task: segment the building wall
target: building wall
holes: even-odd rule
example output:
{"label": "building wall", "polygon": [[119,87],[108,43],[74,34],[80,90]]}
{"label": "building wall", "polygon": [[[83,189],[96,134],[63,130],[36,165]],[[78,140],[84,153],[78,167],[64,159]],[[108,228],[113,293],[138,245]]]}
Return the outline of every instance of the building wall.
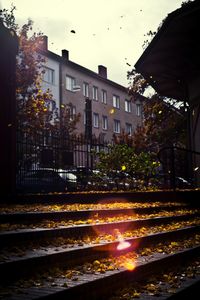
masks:
{"label": "building wall", "polygon": [[[57,108],[60,109],[61,105],[71,103],[74,108],[76,113],[80,113],[81,115],[80,121],[77,125],[76,133],[85,133],[85,98],[83,91],[83,84],[88,82],[89,88],[89,93],[88,97],[92,100],[92,133],[96,136],[103,135],[106,141],[112,140],[114,131],[114,122],[120,121],[120,134],[124,130],[126,133],[127,129],[127,124],[131,124],[133,133],[137,126],[142,121],[142,117],[137,115],[137,106],[140,102],[139,99],[136,103],[131,102],[131,112],[125,112],[125,100],[130,100],[126,88],[108,79],[107,78],[107,69],[103,66],[98,66],[98,74],[77,64],[69,60],[69,54],[67,50],[62,50],[62,56],[57,55],[48,50],[48,39],[45,35],[40,44],[41,54],[45,56],[46,60],[45,66],[47,70],[53,72],[53,82],[52,80],[52,76],[48,77],[46,72],[43,79],[42,85],[42,89],[45,90],[49,88],[52,93],[56,103]],[[68,76],[75,79],[75,86],[79,86],[80,90],[72,91],[66,89],[66,76]],[[113,107],[113,95],[119,96],[120,101],[119,108]],[[98,100],[93,100],[93,86],[98,87]],[[107,117],[108,123],[107,129],[102,129],[103,119],[102,121],[103,116]],[[101,94],[103,89],[107,94],[107,103],[103,103]],[[99,115],[99,122],[97,127],[94,126],[94,114]]]}
{"label": "building wall", "polygon": [[[126,123],[131,124],[132,126],[132,132],[136,129],[137,124],[141,122],[141,116],[137,116],[136,111],[136,104],[131,101],[131,112],[125,112],[125,99],[130,100],[126,88],[111,81],[103,77],[98,74],[86,69],[79,66],[67,60],[66,59],[62,66],[62,101],[64,104],[69,103],[76,107],[76,112],[81,113],[81,117],[80,124],[77,124],[77,132],[81,132],[84,133],[84,124],[85,116],[84,118],[85,104],[85,97],[83,93],[83,84],[88,82],[89,86],[89,97],[92,101],[92,133],[98,136],[102,133],[105,137],[105,140],[112,140],[113,134],[114,119],[120,121],[121,133],[123,129],[126,130]],[[75,79],[75,85],[80,86],[80,90],[75,92],[66,89],[66,76],[69,76]],[[120,108],[113,108],[113,95],[119,96],[120,102]],[[106,131],[102,127],[102,117],[105,116],[108,118],[108,127]],[[92,93],[93,86],[98,87],[98,100],[93,100],[93,91]],[[98,128],[94,127],[94,113],[99,115],[99,124]],[[102,90],[107,91],[107,102],[106,104],[102,102]]]}
{"label": "building wall", "polygon": [[[55,100],[57,109],[59,110],[60,108],[60,86],[59,66],[59,62],[47,56],[44,58],[46,59],[45,68],[46,71],[43,77],[42,86],[42,88],[45,92],[48,88],[50,90],[53,96],[53,100]],[[52,76],[49,74],[53,74]]]}

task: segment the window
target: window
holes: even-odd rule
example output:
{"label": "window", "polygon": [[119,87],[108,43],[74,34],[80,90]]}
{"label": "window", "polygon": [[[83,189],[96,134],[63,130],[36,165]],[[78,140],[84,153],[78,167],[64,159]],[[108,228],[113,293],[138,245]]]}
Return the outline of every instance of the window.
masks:
{"label": "window", "polygon": [[118,108],[119,110],[120,106],[120,100],[119,96],[113,95],[113,107]]}
{"label": "window", "polygon": [[89,97],[89,84],[85,82],[83,84],[83,94],[85,97]]}
{"label": "window", "polygon": [[108,128],[108,120],[107,116],[102,116],[102,128],[103,130],[107,130]]}
{"label": "window", "polygon": [[44,81],[48,83],[53,84],[55,83],[55,72],[54,70],[47,67],[42,67],[44,68],[43,79]]}
{"label": "window", "polygon": [[137,116],[141,116],[141,104],[136,104],[136,114]]}
{"label": "window", "polygon": [[75,78],[68,76],[66,76],[66,89],[70,91],[73,91],[73,87],[75,86]]}
{"label": "window", "polygon": [[104,90],[102,90],[102,103],[107,104],[107,92]]}
{"label": "window", "polygon": [[114,132],[116,133],[120,133],[120,121],[118,120],[114,120]]}
{"label": "window", "polygon": [[93,99],[97,101],[98,101],[98,88],[95,86],[93,86]]}
{"label": "window", "polygon": [[93,115],[93,123],[94,127],[98,128],[99,126],[99,114],[95,113]]}
{"label": "window", "polygon": [[126,123],[126,133],[129,135],[133,134],[132,133],[132,124]]}
{"label": "window", "polygon": [[127,112],[131,112],[131,101],[126,99],[125,100],[125,111]]}
{"label": "window", "polygon": [[76,107],[72,105],[70,105],[70,120],[74,120],[75,119],[76,111]]}

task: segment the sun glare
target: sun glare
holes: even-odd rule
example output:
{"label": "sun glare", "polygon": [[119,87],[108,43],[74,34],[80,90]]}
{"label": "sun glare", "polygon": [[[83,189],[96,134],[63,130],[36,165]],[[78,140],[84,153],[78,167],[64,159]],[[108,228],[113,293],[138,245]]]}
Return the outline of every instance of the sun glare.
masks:
{"label": "sun glare", "polygon": [[116,237],[119,242],[118,247],[117,245],[117,250],[124,250],[130,247],[131,245],[129,242],[125,241],[122,235],[118,229],[116,229],[115,228],[114,233]]}
{"label": "sun glare", "polygon": [[118,244],[117,249],[118,250],[124,250],[130,247],[132,245],[128,242],[126,241],[122,241]]}
{"label": "sun glare", "polygon": [[124,267],[125,268],[129,271],[133,271],[135,268],[136,267],[135,262],[129,259],[127,259],[124,263],[123,265]]}

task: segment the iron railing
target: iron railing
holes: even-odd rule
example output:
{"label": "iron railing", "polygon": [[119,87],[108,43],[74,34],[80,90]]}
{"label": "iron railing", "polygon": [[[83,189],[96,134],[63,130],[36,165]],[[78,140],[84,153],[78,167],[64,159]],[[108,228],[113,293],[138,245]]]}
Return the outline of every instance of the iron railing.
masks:
{"label": "iron railing", "polygon": [[[40,178],[34,179],[36,171],[45,170],[52,174],[50,179],[44,178],[44,187],[46,181],[51,180],[53,191],[53,186],[59,185],[55,173],[61,173],[62,177],[70,181],[69,173],[76,174],[79,183],[78,189],[124,189],[139,189],[157,188],[162,189],[193,188],[200,187],[200,152],[194,151],[179,147],[165,147],[160,150],[158,155],[162,168],[158,174],[144,178],[140,176],[142,174],[134,174],[133,178],[124,174],[115,174],[115,176],[98,176],[99,173],[92,173],[96,176],[91,176],[92,172],[95,168],[98,161],[98,157],[95,153],[99,151],[109,151],[109,144],[101,138],[92,137],[91,140],[83,136],[75,136],[63,135],[61,131],[34,130],[36,131],[24,129],[17,132],[17,186],[23,186],[23,183],[31,185],[30,178],[26,178],[26,182],[23,182],[25,174],[29,172],[33,185],[37,179],[38,187],[41,185]],[[71,182],[69,182],[68,188],[73,187],[73,177]],[[42,172],[38,175],[48,177],[47,173]],[[51,185],[48,181],[47,185]]]}
{"label": "iron railing", "polygon": [[24,130],[18,130],[17,135],[17,168],[16,172],[17,176],[17,185],[19,186],[23,184],[24,175],[32,172],[32,177],[35,177],[34,172],[41,170],[51,170],[57,172],[61,171],[63,176],[65,176],[64,172],[72,172],[76,171],[88,173],[91,170],[95,168],[98,159],[95,153],[101,151],[108,151],[108,143],[100,137],[99,138],[93,137],[89,140],[83,136],[74,136],[64,135],[58,131],[37,130],[37,131],[22,129]]}
{"label": "iron railing", "polygon": [[192,188],[192,189],[200,187],[200,152],[195,151],[188,149],[176,146],[169,147],[165,147],[160,150],[158,154],[158,157],[162,165],[162,169],[163,179],[167,186],[172,189],[175,190],[180,187],[188,188]]}

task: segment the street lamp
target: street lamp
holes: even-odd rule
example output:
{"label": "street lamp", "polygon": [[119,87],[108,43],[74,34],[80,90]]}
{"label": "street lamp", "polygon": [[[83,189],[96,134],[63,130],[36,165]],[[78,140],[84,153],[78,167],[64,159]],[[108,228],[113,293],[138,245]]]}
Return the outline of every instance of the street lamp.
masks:
{"label": "street lamp", "polygon": [[[86,167],[88,173],[89,167],[89,153],[91,149],[92,139],[92,101],[88,98],[90,97],[85,97],[85,130],[84,134],[85,138],[87,155],[86,156]],[[75,93],[80,91],[81,89],[82,88],[78,85],[74,85],[72,91]],[[91,166],[93,165],[92,156],[91,158]]]}
{"label": "street lamp", "polygon": [[[87,141],[91,141],[92,137],[92,101],[87,97],[85,97],[85,137]],[[75,93],[80,91],[81,89],[82,88],[78,85],[74,85],[72,91]]]}

